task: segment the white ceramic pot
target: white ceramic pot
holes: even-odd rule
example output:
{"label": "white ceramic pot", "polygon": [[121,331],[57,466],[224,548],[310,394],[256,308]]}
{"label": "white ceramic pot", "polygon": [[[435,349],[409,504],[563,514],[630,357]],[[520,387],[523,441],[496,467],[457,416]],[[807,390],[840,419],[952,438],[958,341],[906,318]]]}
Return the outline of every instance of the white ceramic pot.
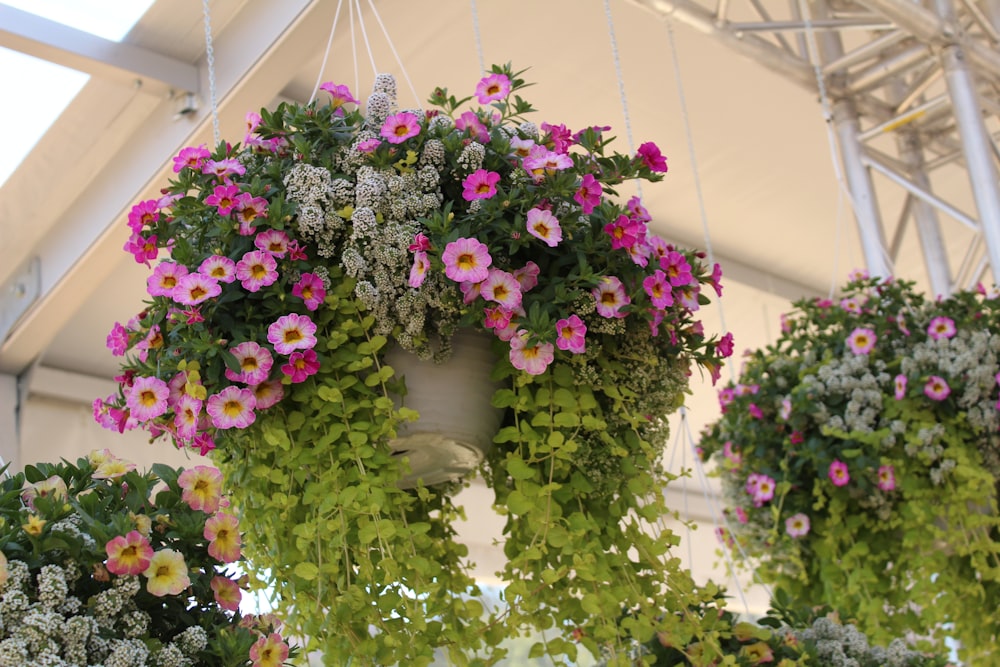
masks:
{"label": "white ceramic pot", "polygon": [[400,483],[403,488],[414,487],[421,478],[426,486],[455,479],[475,469],[488,452],[503,417],[503,410],[492,407],[491,397],[499,385],[489,379],[496,359],[491,349],[492,335],[461,329],[453,338],[453,354],[447,362],[439,364],[431,360],[423,360],[397,346],[391,347],[386,353],[385,360],[405,381],[408,394],[396,403],[419,412],[419,420],[400,424],[397,437],[389,443],[395,452],[409,460],[410,472]]}

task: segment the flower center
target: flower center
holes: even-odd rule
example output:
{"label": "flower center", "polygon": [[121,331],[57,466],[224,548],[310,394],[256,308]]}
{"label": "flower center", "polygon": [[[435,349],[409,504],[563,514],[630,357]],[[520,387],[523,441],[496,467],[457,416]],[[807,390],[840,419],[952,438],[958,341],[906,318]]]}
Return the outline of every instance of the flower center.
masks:
{"label": "flower center", "polygon": [[149,407],[154,406],[157,402],[157,398],[155,392],[148,390],[143,390],[140,394],[140,403],[145,407]]}
{"label": "flower center", "polygon": [[475,268],[477,264],[476,262],[475,255],[471,253],[463,253],[458,256],[456,262],[459,267],[464,270],[469,270]]}
{"label": "flower center", "polygon": [[203,287],[199,286],[194,286],[190,291],[190,296],[192,300],[196,300],[204,296],[207,292]]}
{"label": "flower center", "polygon": [[236,417],[240,415],[242,411],[242,404],[236,400],[228,400],[223,405],[223,412],[229,417]]}
{"label": "flower center", "polygon": [[254,279],[262,279],[267,276],[267,271],[266,267],[262,264],[258,263],[259,264],[254,264],[251,268],[251,274]]}
{"label": "flower center", "polygon": [[293,343],[303,339],[303,337],[300,331],[296,329],[285,330],[283,338],[285,343]]}

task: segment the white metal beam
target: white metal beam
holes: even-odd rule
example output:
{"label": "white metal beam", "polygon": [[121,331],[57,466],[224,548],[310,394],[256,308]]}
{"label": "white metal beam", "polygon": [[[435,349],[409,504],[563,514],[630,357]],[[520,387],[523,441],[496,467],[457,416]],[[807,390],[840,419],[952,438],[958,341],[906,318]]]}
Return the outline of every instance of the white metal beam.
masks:
{"label": "white metal beam", "polygon": [[0,467],[7,463],[11,470],[16,470],[20,464],[19,459],[20,446],[18,422],[19,402],[17,377],[13,375],[0,373],[0,460]]}
{"label": "white metal beam", "polygon": [[144,88],[155,93],[160,89],[198,93],[199,75],[197,67],[127,43],[115,42],[0,3],[0,46],[99,77],[141,81]]}

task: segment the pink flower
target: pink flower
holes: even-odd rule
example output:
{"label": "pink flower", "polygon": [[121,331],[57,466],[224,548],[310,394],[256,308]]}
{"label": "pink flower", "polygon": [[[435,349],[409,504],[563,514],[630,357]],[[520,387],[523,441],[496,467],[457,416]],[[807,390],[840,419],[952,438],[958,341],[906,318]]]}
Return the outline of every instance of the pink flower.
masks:
{"label": "pink flower", "polygon": [[273,344],[276,352],[287,355],[296,350],[312,348],[316,343],[315,334],[317,327],[308,316],[291,313],[281,317],[268,327],[267,340]]}
{"label": "pink flower", "polygon": [[379,133],[390,143],[397,144],[402,143],[408,139],[417,135],[420,131],[420,126],[418,117],[414,114],[410,112],[401,112],[387,117]]}
{"label": "pink flower", "polygon": [[527,231],[533,236],[543,241],[550,247],[555,247],[562,241],[562,231],[558,219],[549,211],[535,207],[528,211],[526,223]]}
{"label": "pink flower", "polygon": [[511,322],[512,312],[500,306],[489,308],[484,308],[484,328],[491,329],[504,330]]}
{"label": "pink flower", "polygon": [[236,198],[236,218],[240,224],[240,233],[244,235],[248,235],[249,227],[257,218],[266,217],[268,208],[268,203],[263,197],[253,197],[250,193],[242,192]]}
{"label": "pink flower", "polygon": [[236,517],[223,512],[218,512],[207,519],[203,532],[204,539],[209,540],[208,552],[212,557],[224,563],[234,562],[240,559],[241,553],[241,538]]}
{"label": "pink flower", "polygon": [[509,359],[514,367],[531,375],[538,375],[544,372],[554,358],[554,346],[550,343],[537,342],[531,346],[527,345],[528,331],[520,330],[510,340],[510,347]]}
{"label": "pink flower", "polygon": [[325,287],[323,281],[317,274],[309,273],[303,273],[298,282],[292,287],[292,294],[302,299],[308,310],[313,311],[317,310],[325,298],[326,294]]}
{"label": "pink flower", "polygon": [[475,113],[471,111],[467,111],[462,113],[460,117],[455,120],[455,128],[460,131],[468,131],[473,139],[480,143],[485,144],[489,142],[489,133],[486,127]]}
{"label": "pink flower", "polygon": [[862,314],[862,302],[857,298],[845,298],[840,301],[840,307],[847,312],[854,314]]}
{"label": "pink flower", "polygon": [[291,383],[298,383],[303,381],[310,376],[318,372],[320,368],[320,364],[316,353],[312,348],[303,352],[297,351],[291,354],[287,363],[281,366],[281,371],[290,378]]}
{"label": "pink flower", "polygon": [[522,165],[532,176],[536,182],[543,180],[546,175],[551,175],[560,170],[566,169],[573,166],[573,161],[568,155],[552,152],[542,145],[535,145],[530,151],[529,156],[523,159]]}
{"label": "pink flower", "polygon": [[241,371],[237,373],[227,367],[225,371],[225,377],[231,381],[244,383],[250,385],[256,385],[266,380],[273,365],[273,359],[267,348],[262,347],[254,341],[245,341],[233,347],[230,351],[239,364]]}
{"label": "pink flower", "polygon": [[574,143],[573,134],[564,124],[555,125],[543,122],[540,127],[545,136],[542,143],[551,144],[556,153],[566,153]]}
{"label": "pink flower", "polygon": [[878,480],[877,485],[880,490],[888,492],[894,490],[896,485],[893,466],[889,465],[881,465],[878,470]]}
{"label": "pink flower", "polygon": [[211,579],[210,586],[213,592],[215,601],[223,609],[235,612],[239,611],[239,607],[242,596],[242,592],[238,584],[230,578],[220,575],[216,575]]}
{"label": "pink flower", "polygon": [[895,400],[901,400],[905,397],[907,386],[907,376],[903,374],[899,374],[894,378],[895,392]]}
{"label": "pink flower", "polygon": [[107,554],[106,568],[110,573],[118,575],[138,575],[147,569],[153,554],[153,550],[147,538],[137,531],[133,530],[124,536],[118,536],[110,540],[104,547]]}
{"label": "pink flower", "polygon": [[874,348],[877,338],[876,334],[870,329],[858,327],[854,329],[847,339],[847,344],[853,353],[858,355],[865,354],[869,354]]}
{"label": "pink flower", "polygon": [[556,331],[557,335],[556,344],[559,349],[564,350],[568,350],[573,353],[578,354],[584,353],[586,344],[585,336],[587,329],[586,325],[575,313],[568,318],[561,319],[556,322]]}
{"label": "pink flower", "polygon": [[144,228],[153,226],[159,220],[159,206],[157,200],[145,200],[133,206],[128,215],[128,227],[135,233],[141,233]]}
{"label": "pink flower", "polygon": [[236,265],[236,278],[239,279],[243,288],[250,292],[257,292],[262,288],[273,284],[278,279],[277,264],[272,255],[259,250],[246,253]]}
{"label": "pink flower", "polygon": [[430,250],[431,246],[429,238],[424,233],[416,233],[412,242],[407,248],[411,252],[425,251]]}
{"label": "pink flower", "polygon": [[641,158],[644,164],[653,172],[667,172],[668,168],[666,162],[666,158],[662,155],[660,150],[656,144],[652,142],[645,142],[638,147],[637,156]]}
{"label": "pink flower", "polygon": [[601,202],[603,191],[601,184],[593,175],[588,173],[583,178],[579,187],[573,197],[575,201],[580,204],[583,214],[587,215],[591,213]]}
{"label": "pink flower", "polygon": [[284,389],[281,380],[272,380],[250,387],[256,399],[256,410],[262,410],[271,407],[279,402],[284,397]]}
{"label": "pink flower", "polygon": [[178,303],[190,306],[198,305],[210,298],[217,296],[221,293],[221,286],[213,279],[198,273],[190,273],[181,277],[173,291],[173,300]]}
{"label": "pink flower", "polygon": [[203,174],[212,175],[224,180],[228,180],[227,176],[245,174],[246,168],[236,158],[228,158],[221,160],[210,160],[206,161],[201,170]]}
{"label": "pink flower", "polygon": [[643,280],[643,285],[644,289],[649,296],[654,307],[658,309],[663,310],[673,305],[674,301],[671,291],[671,287],[664,272],[658,269],[654,273]]}
{"label": "pink flower", "polygon": [[348,86],[341,84],[334,84],[331,82],[325,82],[318,87],[331,95],[331,100],[330,105],[335,109],[339,109],[346,103],[359,104],[359,101],[352,96]]}
{"label": "pink flower", "polygon": [[[651,216],[646,208],[642,204],[640,199],[637,195],[633,195],[626,204],[630,217],[640,222],[651,222]],[[665,244],[662,238],[657,237],[661,243]]]}
{"label": "pink flower", "polygon": [[497,192],[496,185],[500,180],[500,174],[497,172],[488,171],[484,169],[478,169],[463,180],[463,198],[467,201],[471,201],[479,199],[488,199],[494,196]]}
{"label": "pink flower", "polygon": [[597,314],[607,318],[622,318],[627,315],[620,310],[631,302],[620,279],[614,276],[604,276],[597,287],[592,290],[592,294],[595,298]]}
{"label": "pink flower", "polygon": [[529,291],[538,284],[538,276],[540,272],[539,266],[534,262],[529,260],[524,267],[514,270],[513,275],[518,281],[521,287],[522,293]]}
{"label": "pink flower", "polygon": [[748,514],[745,509],[737,506],[734,510],[738,521],[742,524],[746,524],[748,522],[749,518]]}
{"label": "pink flower", "polygon": [[174,425],[178,436],[182,438],[190,439],[195,437],[203,404],[203,402],[187,394],[183,394],[173,406],[174,414]]}
{"label": "pink flower", "polygon": [[946,381],[942,378],[938,376],[933,375],[928,378],[928,380],[924,387],[924,392],[927,397],[936,401],[943,401],[948,397],[951,391]]}
{"label": "pink flower", "polygon": [[111,351],[114,356],[121,356],[125,354],[129,345],[129,336],[128,331],[120,322],[115,323],[108,335],[106,341],[106,346]]}
{"label": "pink flower", "polygon": [[645,235],[645,228],[644,224],[631,219],[624,215],[620,215],[614,222],[606,224],[603,229],[611,238],[611,249],[629,248],[643,240]]}
{"label": "pink flower", "polygon": [[685,255],[679,252],[671,250],[660,261],[660,266],[666,273],[669,278],[671,285],[683,287],[691,284],[695,281],[691,272],[691,267]]}
{"label": "pink flower", "polygon": [[479,286],[481,295],[485,300],[497,303],[508,310],[513,310],[521,305],[522,296],[520,285],[512,274],[496,269],[490,268],[486,279]]}
{"label": "pink flower", "polygon": [[773,499],[776,487],[774,479],[767,475],[760,473],[751,473],[748,477],[745,488],[747,493],[751,495],[755,507],[760,507],[765,503]]}
{"label": "pink flower", "polygon": [[836,487],[843,487],[851,481],[847,464],[838,460],[834,460],[830,465],[828,471],[828,477]]}
{"label": "pink flower", "polygon": [[222,489],[223,477],[221,472],[213,466],[199,465],[192,468],[183,470],[178,478],[178,484],[182,490],[182,499],[193,510],[211,514],[218,510],[222,501]]}
{"label": "pink flower", "polygon": [[510,138],[510,144],[512,151],[509,156],[522,159],[529,156],[532,148],[536,145],[535,142],[530,139],[521,139],[515,136]]}
{"label": "pink flower", "polygon": [[717,355],[721,358],[727,358],[733,354],[734,348],[733,337],[732,333],[727,332],[726,334],[722,336],[716,344],[716,349]]}
{"label": "pink flower", "polygon": [[956,329],[954,321],[947,317],[939,316],[932,319],[929,324],[927,331],[928,335],[934,340],[949,339],[956,334]]}
{"label": "pink flower", "polygon": [[205,198],[204,203],[210,206],[216,206],[218,210],[218,214],[223,217],[228,217],[237,204],[236,198],[241,193],[237,185],[220,185],[215,187],[212,194]]}
{"label": "pink flower", "polygon": [[261,232],[256,235],[254,240],[254,244],[258,249],[275,257],[284,257],[288,250],[289,238],[285,232],[273,229],[269,229]]}
{"label": "pink flower", "polygon": [[281,636],[276,633],[272,633],[268,636],[259,638],[256,643],[252,645],[249,652],[249,656],[252,662],[251,667],[279,667],[285,663],[289,653],[289,646],[283,642]]}
{"label": "pink flower", "polygon": [[688,310],[693,312],[699,310],[700,306],[698,299],[700,291],[700,286],[696,284],[690,284],[683,287],[679,287],[675,293],[676,299]]}
{"label": "pink flower", "polygon": [[751,417],[755,419],[763,419],[763,413],[761,409],[754,403],[750,403],[748,407],[748,411]]}
{"label": "pink flower", "polygon": [[804,440],[804,434],[800,431],[792,431],[789,437],[789,444],[794,445],[801,444]]}
{"label": "pink flower", "polygon": [[511,83],[508,77],[504,74],[493,73],[480,80],[475,90],[479,104],[488,104],[495,101],[504,99],[509,95],[511,88]]}
{"label": "pink flower", "polygon": [[230,386],[208,398],[206,410],[211,418],[213,426],[218,429],[245,428],[252,424],[255,420],[254,410],[256,405],[255,395],[252,391],[234,386]]}
{"label": "pink flower", "polygon": [[153,272],[147,279],[147,293],[151,296],[164,296],[171,297],[176,286],[179,280],[189,272],[188,268],[182,264],[169,261],[164,261],[157,264]]}
{"label": "pink flower", "polygon": [[734,448],[732,441],[726,441],[723,446],[723,455],[727,461],[734,466],[740,466],[742,463],[742,456],[738,450]]}
{"label": "pink flower", "polygon": [[797,538],[805,536],[810,531],[810,520],[808,516],[803,513],[799,513],[787,518],[785,524],[787,534],[793,538]]}
{"label": "pink flower", "polygon": [[126,400],[126,405],[130,411],[131,416],[140,422],[144,422],[160,416],[168,409],[167,398],[169,394],[169,388],[164,381],[152,376],[140,376],[135,378]]}
{"label": "pink flower", "polygon": [[460,238],[447,245],[441,257],[445,267],[445,273],[448,278],[456,282],[467,282],[478,283],[486,279],[488,275],[488,268],[492,262],[487,246],[474,238]]}
{"label": "pink flower", "polygon": [[376,138],[371,138],[360,142],[356,146],[356,150],[361,153],[369,154],[375,151],[381,143],[381,140]]}
{"label": "pink flower", "polygon": [[219,255],[212,255],[203,261],[198,268],[198,272],[219,282],[226,283],[231,283],[235,281],[236,277],[236,263],[232,260],[226,257]]}
{"label": "pink flower", "polygon": [[430,265],[426,251],[422,250],[417,250],[414,254],[414,261],[408,279],[408,285],[413,288],[418,288],[422,285],[426,278]]}
{"label": "pink flower", "polygon": [[138,233],[133,233],[123,247],[124,250],[132,255],[137,263],[149,265],[150,261],[156,259],[158,253],[157,236],[153,235],[146,237]]}
{"label": "pink flower", "polygon": [[710,278],[710,283],[716,291],[718,297],[722,297],[723,287],[721,283],[722,271],[721,267],[719,263],[715,263]]}
{"label": "pink flower", "polygon": [[173,172],[178,173],[185,168],[190,168],[199,171],[201,170],[206,159],[210,158],[210,153],[204,145],[196,147],[187,147],[181,150],[177,156],[173,158]]}

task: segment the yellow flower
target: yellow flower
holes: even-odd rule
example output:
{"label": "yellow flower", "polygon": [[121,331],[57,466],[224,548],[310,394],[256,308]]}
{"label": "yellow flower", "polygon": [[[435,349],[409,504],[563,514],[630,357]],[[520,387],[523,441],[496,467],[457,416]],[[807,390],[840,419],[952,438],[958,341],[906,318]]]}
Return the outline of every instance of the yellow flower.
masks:
{"label": "yellow flower", "polygon": [[148,579],[147,586],[147,591],[154,596],[177,595],[186,589],[190,584],[187,567],[182,554],[172,549],[163,549],[154,553],[147,569],[142,573]]}
{"label": "yellow flower", "polygon": [[104,461],[99,465],[93,474],[93,479],[116,479],[135,469],[136,465],[121,459],[113,458]]}
{"label": "yellow flower", "polygon": [[151,520],[149,516],[143,514],[137,515],[130,512],[130,516],[138,532],[143,536],[148,537],[151,531]]}
{"label": "yellow flower", "polygon": [[22,525],[22,529],[29,535],[36,537],[42,534],[44,526],[47,522],[46,520],[39,518],[37,515],[31,514],[28,517],[28,522]]}

